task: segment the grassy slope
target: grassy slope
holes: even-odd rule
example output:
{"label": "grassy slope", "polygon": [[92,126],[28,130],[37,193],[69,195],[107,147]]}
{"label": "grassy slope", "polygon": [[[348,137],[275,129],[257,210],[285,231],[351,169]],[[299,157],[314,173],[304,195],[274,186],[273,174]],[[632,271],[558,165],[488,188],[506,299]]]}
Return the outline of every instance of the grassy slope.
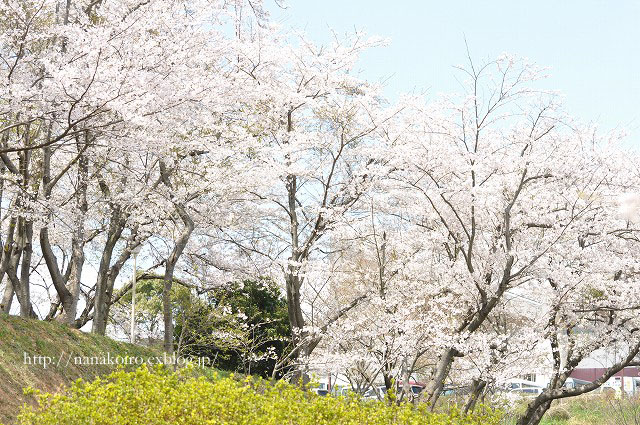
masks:
{"label": "grassy slope", "polygon": [[[0,423],[10,423],[24,402],[33,402],[32,397],[24,395],[22,389],[28,386],[49,392],[57,392],[61,386],[67,385],[79,378],[90,380],[97,376],[110,373],[116,367],[105,365],[74,365],[73,356],[102,356],[109,352],[112,356],[121,355],[148,357],[159,355],[160,351],[146,347],[142,347],[116,341],[110,338],[87,333],[72,329],[57,323],[38,321],[0,314]],[[629,423],[640,423],[640,399],[621,401],[606,397],[596,396],[573,399],[553,408],[541,423],[545,425],[595,425]],[[59,367],[52,363],[45,369],[42,365],[24,364],[24,353],[52,357],[54,364],[60,356],[64,356]],[[206,369],[203,374],[207,375],[214,371]],[[67,367],[67,360],[71,354],[72,358]],[[216,371],[224,376],[229,373]]]}
{"label": "grassy slope", "polygon": [[[80,365],[74,364],[73,356],[102,356],[107,354],[116,355],[141,356],[146,358],[160,354],[157,350],[116,341],[109,338],[74,330],[60,324],[26,319],[0,314],[0,422],[10,422],[24,402],[33,402],[32,397],[24,396],[22,389],[28,386],[53,393],[63,386],[81,378],[89,380],[97,376],[111,372],[116,366],[102,365]],[[45,369],[42,365],[25,364],[24,352],[31,356],[37,355],[53,357],[53,363]],[[62,355],[60,366],[55,364]],[[70,355],[72,360],[67,364]]]}
{"label": "grassy slope", "polygon": [[[557,401],[545,415],[540,425],[627,425],[640,424],[640,396],[630,397],[620,397],[610,394],[594,393]],[[515,425],[518,414],[514,414],[505,419],[504,425]],[[516,409],[517,413],[524,413],[525,406],[524,402]]]}

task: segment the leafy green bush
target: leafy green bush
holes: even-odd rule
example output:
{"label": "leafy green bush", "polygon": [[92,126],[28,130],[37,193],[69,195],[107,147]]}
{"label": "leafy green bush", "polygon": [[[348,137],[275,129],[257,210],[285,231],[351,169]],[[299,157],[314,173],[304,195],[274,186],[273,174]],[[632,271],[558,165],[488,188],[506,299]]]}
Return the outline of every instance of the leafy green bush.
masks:
{"label": "leafy green bush", "polygon": [[291,331],[288,318],[287,303],[276,283],[266,278],[258,278],[228,284],[207,293],[206,298],[192,303],[191,307],[185,310],[184,320],[178,320],[175,329],[175,340],[180,342],[181,355],[215,359],[215,366],[222,369],[270,378],[277,359],[284,356],[290,341]]}
{"label": "leafy green bush", "polygon": [[484,409],[473,416],[464,416],[455,408],[447,413],[431,414],[425,405],[415,407],[411,405],[390,406],[377,402],[367,402],[356,398],[322,397],[301,390],[283,382],[273,385],[249,379],[241,382],[229,377],[211,381],[201,377],[194,377],[190,371],[173,373],[161,368],[150,370],[143,366],[134,372],[117,371],[105,378],[88,383],[79,380],[62,394],[38,394],[39,405],[35,407],[25,406],[18,418],[18,424],[49,425],[103,424],[154,425],[177,424],[188,425],[214,424],[291,425],[363,424],[478,425],[499,424],[499,413]]}

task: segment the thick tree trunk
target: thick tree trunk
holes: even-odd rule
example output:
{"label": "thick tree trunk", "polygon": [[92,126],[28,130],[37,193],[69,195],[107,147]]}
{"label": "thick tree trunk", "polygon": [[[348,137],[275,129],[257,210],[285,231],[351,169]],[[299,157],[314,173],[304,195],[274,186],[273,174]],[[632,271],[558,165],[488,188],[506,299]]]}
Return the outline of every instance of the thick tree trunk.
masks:
{"label": "thick tree trunk", "polygon": [[517,423],[519,425],[538,425],[542,419],[544,415],[549,409],[551,405],[552,401],[550,400],[539,404],[537,403],[531,403],[527,408],[524,414],[519,419]]}
{"label": "thick tree trunk", "polygon": [[[66,311],[71,303],[71,296],[66,287],[66,280],[59,269],[58,260],[51,246],[49,239],[49,232],[48,225],[44,224],[40,230],[39,237],[40,245],[47,268],[54,287],[58,296],[58,301],[52,305],[49,312],[45,318],[47,320],[53,319],[58,312],[58,305],[62,303],[63,311]],[[48,146],[42,149],[42,165],[41,165],[44,196],[47,201],[50,199],[53,187],[56,183],[51,181],[51,148]],[[62,322],[66,322],[63,318]]]}
{"label": "thick tree trunk", "polygon": [[[20,316],[25,317],[36,317],[30,298],[30,281],[33,234],[33,222],[25,217],[30,213],[29,208],[39,190],[38,181],[34,182],[30,181],[30,167],[32,159],[32,152],[28,149],[18,153],[18,163],[17,167],[6,154],[1,155],[3,166],[10,170],[17,179],[16,183],[20,190],[16,196],[15,202],[11,204],[11,209],[21,214],[10,218],[7,240],[3,249],[0,274],[9,276],[10,284],[5,289],[3,300],[4,307],[7,311],[11,306],[12,292],[15,294],[20,304]],[[30,146],[31,141],[31,125],[26,123],[21,136],[24,140],[24,147]],[[2,144],[6,147],[8,133],[6,133]]]}
{"label": "thick tree trunk", "polygon": [[426,397],[426,401],[430,403],[432,411],[435,407],[435,405],[440,396],[444,386],[444,382],[448,375],[455,356],[455,350],[452,348],[446,348],[439,358],[438,362],[434,368],[430,379],[424,392]]}
{"label": "thick tree trunk", "polygon": [[67,285],[70,296],[68,301],[64,306],[62,315],[60,320],[67,323],[71,326],[75,326],[75,322],[77,313],[77,309],[80,296],[81,284],[81,277],[85,259],[84,250],[85,239],[84,238],[84,222],[86,210],[86,199],[84,203],[84,209],[81,205],[79,216],[76,220],[74,235],[72,239],[72,247],[71,260],[69,265],[70,269],[67,278]]}
{"label": "thick tree trunk", "polygon": [[[12,254],[12,248],[16,223],[16,219],[12,218],[9,222],[9,226],[7,232],[7,238],[2,247],[2,253],[0,263],[0,281],[6,276]],[[2,299],[0,302],[0,311],[9,314],[15,292],[10,278],[7,276],[6,282]]]}
{"label": "thick tree trunk", "polygon": [[290,265],[289,271],[285,277],[287,296],[287,306],[289,322],[291,326],[291,335],[294,352],[291,358],[294,364],[294,370],[291,382],[302,385],[306,384],[308,380],[301,365],[297,364],[297,359],[304,357],[310,354],[307,338],[303,330],[305,325],[301,307],[301,298],[300,294],[301,280],[297,273],[297,269]]}
{"label": "thick tree trunk", "polygon": [[[58,265],[58,261],[49,242],[48,229],[45,225],[40,229],[39,241],[40,239],[40,245],[53,285],[56,290],[58,296],[59,302],[63,307],[63,311],[67,311],[70,309],[72,302],[72,296],[66,286],[66,280],[60,271]],[[63,323],[72,324],[72,322],[64,318]],[[75,314],[71,319],[71,320],[75,319]]]}
{"label": "thick tree trunk", "polygon": [[387,372],[383,372],[382,374],[385,387],[388,392],[391,391],[395,391],[394,384],[392,376],[388,373]]}
{"label": "thick tree trunk", "polygon": [[171,304],[171,292],[173,281],[175,267],[186,246],[195,227],[193,220],[189,216],[184,206],[177,204],[176,210],[184,225],[182,233],[176,242],[171,254],[167,260],[165,271],[163,286],[163,309],[164,331],[164,349],[167,354],[172,354],[174,350],[173,319]]}
{"label": "thick tree trunk", "polygon": [[9,313],[14,295],[17,297],[16,289],[20,284],[17,274],[17,268],[22,253],[17,241],[14,244],[14,236],[17,230],[17,218],[13,217],[10,221],[8,238],[4,248],[2,263],[2,267],[8,279],[3,299],[5,313]]}
{"label": "thick tree trunk", "polygon": [[289,322],[290,322],[293,334],[292,335],[294,341],[298,343],[302,343],[301,332],[304,327],[304,320],[301,308],[301,296],[300,292],[301,284],[301,280],[297,274],[298,270],[290,270],[285,279],[287,292],[287,305]]}
{"label": "thick tree trunk", "polygon": [[71,326],[75,326],[76,317],[81,285],[81,276],[84,263],[84,254],[82,244],[78,241],[80,240],[75,238],[72,242],[72,261],[68,284],[69,292],[71,297],[67,305],[63,307],[63,312],[60,320],[67,323]]}
{"label": "thick tree trunk", "polygon": [[21,282],[20,290],[22,294],[22,300],[25,301],[20,303],[20,316],[26,318],[33,317],[33,312],[30,295],[30,285],[31,261],[33,249],[32,247],[33,233],[33,221],[25,221],[25,234],[26,242],[24,246],[21,264],[20,282]]}
{"label": "thick tree trunk", "polygon": [[[33,249],[33,221],[28,219],[23,216],[19,216],[17,222],[17,235],[16,239],[18,252],[14,253],[14,261],[10,261],[9,273],[20,307],[20,316],[25,318],[30,317],[36,317],[31,303],[30,288],[31,261]],[[30,168],[32,155],[30,150],[26,150],[20,155],[19,161],[20,184],[23,188],[23,192],[20,196],[16,205],[19,207],[28,207],[30,201],[33,201],[31,193],[37,193],[37,186],[30,185]],[[25,145],[30,144],[30,127],[28,124],[24,132]],[[18,272],[18,259],[20,263]],[[25,199],[30,200],[25,203]]]}
{"label": "thick tree trunk", "polygon": [[8,280],[7,278],[4,290],[2,299],[0,302],[0,312],[4,313],[9,314],[11,308],[14,294],[13,286],[9,278]]}
{"label": "thick tree trunk", "polygon": [[33,223],[22,218],[18,218],[18,231],[17,246],[13,253],[7,272],[8,275],[11,280],[14,291],[20,305],[20,316],[26,318],[33,317],[37,317],[32,307],[30,295],[30,273],[32,250]]}
{"label": "thick tree trunk", "polygon": [[88,177],[88,159],[84,153],[89,143],[89,138],[88,133],[85,133],[84,144],[79,141],[77,142],[78,158],[78,169],[77,173],[78,185],[75,204],[77,209],[77,213],[74,220],[74,232],[72,238],[72,245],[71,260],[69,264],[69,269],[66,274],[66,283],[70,296],[66,303],[63,303],[63,312],[60,318],[61,321],[75,327],[78,303],[80,295],[81,283],[81,277],[85,259],[84,251],[85,237],[84,233],[85,229],[85,219],[88,208],[87,199]]}
{"label": "thick tree trunk", "polygon": [[94,310],[92,326],[92,332],[103,336],[106,332],[107,319],[108,313],[106,288],[107,284],[107,276],[99,273],[96,286],[96,293],[94,299]]}
{"label": "thick tree trunk", "polygon": [[96,287],[94,301],[94,314],[92,326],[92,332],[102,335],[105,335],[109,309],[109,303],[111,296],[109,289],[110,286],[109,281],[114,281],[116,277],[112,276],[111,263],[115,246],[121,235],[124,229],[124,222],[119,211],[115,209],[112,213],[109,227],[107,240],[101,258],[96,283]]}
{"label": "thick tree trunk", "polygon": [[472,391],[468,398],[464,408],[464,413],[467,414],[474,410],[478,400],[486,387],[486,381],[479,379],[473,379]]}
{"label": "thick tree trunk", "polygon": [[[8,278],[0,302],[0,313],[8,313],[13,296],[13,289]],[[6,265],[5,258],[8,258],[9,247],[0,241],[0,245],[3,249],[0,253],[0,284],[3,281],[6,273]],[[2,204],[4,189],[4,179],[0,177],[0,205]],[[5,163],[0,158],[0,175],[4,174],[6,167]],[[1,212],[0,208],[0,224],[2,221]]]}

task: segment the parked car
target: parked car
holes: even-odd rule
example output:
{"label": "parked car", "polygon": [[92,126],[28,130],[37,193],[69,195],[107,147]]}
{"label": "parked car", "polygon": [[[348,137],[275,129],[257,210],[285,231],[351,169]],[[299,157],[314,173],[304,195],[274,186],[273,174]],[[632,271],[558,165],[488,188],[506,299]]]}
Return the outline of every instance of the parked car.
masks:
{"label": "parked car", "polygon": [[441,393],[441,395],[446,396],[454,395],[454,394],[458,393],[458,389],[455,387],[444,387]]}
{"label": "parked car", "polygon": [[541,393],[544,391],[544,387],[538,385],[533,382],[519,379],[513,379],[508,382],[507,387],[507,391],[512,392],[527,394],[536,395]]}
{"label": "parked car", "polygon": [[[386,397],[387,390],[386,386],[382,385],[378,385],[377,387],[371,388],[363,394],[364,399],[377,400],[382,400]],[[421,383],[412,381],[410,384],[410,389],[414,396],[419,395],[423,391],[426,386]],[[403,390],[402,382],[397,382],[397,391],[398,393]]]}
{"label": "parked car", "polygon": [[411,390],[415,396],[419,394],[425,389],[425,385],[414,383],[415,384],[411,384]]}
{"label": "parked car", "polygon": [[[426,385],[420,382],[414,381],[409,381],[410,389],[414,396],[420,394],[426,387]],[[400,380],[397,384],[397,390],[398,392],[402,391],[403,387],[403,383]]]}
{"label": "parked car", "polygon": [[363,394],[363,398],[370,400],[380,400],[384,399],[387,390],[385,386],[381,384],[381,386],[372,387]]}

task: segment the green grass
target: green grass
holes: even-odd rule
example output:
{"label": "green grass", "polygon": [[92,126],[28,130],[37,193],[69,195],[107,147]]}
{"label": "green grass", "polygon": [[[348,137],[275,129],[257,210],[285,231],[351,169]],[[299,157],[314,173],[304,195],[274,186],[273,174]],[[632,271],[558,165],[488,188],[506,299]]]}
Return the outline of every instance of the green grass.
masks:
{"label": "green grass", "polygon": [[[541,421],[541,425],[640,425],[640,400],[635,397],[618,397],[598,393],[596,394],[589,394],[556,402]],[[516,415],[512,414],[509,419],[504,420],[504,425],[514,425]],[[516,409],[519,413],[524,411],[524,403]]]}
{"label": "green grass", "polygon": [[[116,366],[104,365],[89,365],[77,364],[73,361],[67,362],[68,356],[101,356],[106,354],[148,357],[162,354],[160,350],[116,341],[107,337],[82,332],[57,323],[39,321],[0,314],[0,423],[12,423],[23,403],[33,404],[35,400],[33,396],[24,395],[23,388],[30,387],[46,392],[58,392],[80,378],[91,382],[95,377],[107,375],[115,370]],[[556,403],[542,421],[543,425],[630,425],[640,424],[640,401],[636,399],[620,399],[599,394],[584,396]],[[51,364],[45,369],[41,364],[25,364],[24,353],[50,357],[56,360],[63,354],[64,358],[61,365]],[[216,376],[227,377],[230,373],[211,369],[202,369],[198,373],[210,379]],[[236,375],[236,380],[244,377]],[[505,425],[513,424],[505,420]]]}
{"label": "green grass", "polygon": [[[148,358],[160,354],[158,350],[116,341],[107,337],[82,332],[54,322],[45,322],[0,314],[0,422],[11,423],[23,403],[34,403],[33,397],[24,395],[23,388],[32,387],[43,391],[54,392],[80,378],[87,380],[110,373],[116,369],[116,365],[94,365],[76,364],[74,357],[93,356],[116,355]],[[25,364],[25,352],[31,359],[34,355],[51,357],[52,363],[45,368],[43,364]]]}

